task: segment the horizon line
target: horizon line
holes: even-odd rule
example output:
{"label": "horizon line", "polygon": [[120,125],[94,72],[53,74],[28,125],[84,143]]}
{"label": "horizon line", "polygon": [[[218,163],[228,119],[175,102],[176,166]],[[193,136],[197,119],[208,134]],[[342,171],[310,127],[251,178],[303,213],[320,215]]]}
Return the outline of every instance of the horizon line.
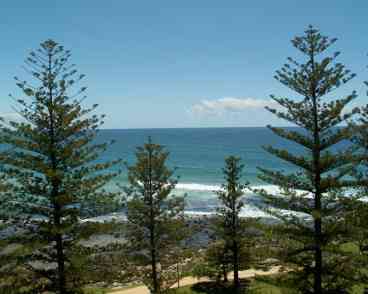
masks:
{"label": "horizon line", "polygon": [[[233,129],[238,128],[236,129],[245,128],[268,128],[266,124],[265,126],[236,126],[210,127],[145,127],[125,128],[102,128],[98,130],[158,130],[177,129]],[[276,126],[274,127],[287,128],[299,128],[296,126]]]}

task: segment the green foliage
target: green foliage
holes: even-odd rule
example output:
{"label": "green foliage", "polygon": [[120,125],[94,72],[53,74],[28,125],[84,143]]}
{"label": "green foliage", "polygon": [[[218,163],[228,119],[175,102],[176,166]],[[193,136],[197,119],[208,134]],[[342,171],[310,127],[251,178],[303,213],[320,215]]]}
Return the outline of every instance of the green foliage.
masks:
{"label": "green foliage", "polygon": [[[294,268],[293,281],[299,289],[307,293],[320,293],[343,290],[349,288],[348,268],[343,266],[346,258],[340,249],[339,242],[345,233],[344,218],[343,188],[356,186],[356,181],[349,176],[355,161],[354,147],[336,148],[337,144],[352,137],[352,128],[344,125],[357,111],[346,111],[346,107],[356,96],[355,92],[341,99],[325,101],[326,96],[355,77],[342,64],[334,62],[340,53],[335,53],[330,56],[324,56],[325,51],[337,40],[322,36],[318,30],[310,26],[303,36],[292,39],[292,44],[307,60],[303,63],[288,57],[288,62],[276,74],[276,79],[301,96],[300,100],[294,100],[282,97],[270,96],[278,105],[276,109],[267,108],[271,113],[299,128],[297,129],[269,127],[274,133],[303,147],[304,155],[299,155],[271,146],[266,146],[264,150],[297,167],[296,172],[285,172],[260,168],[260,178],[269,183],[280,187],[280,193],[275,195],[259,191],[267,207],[267,212],[281,220],[283,225],[278,226],[278,236],[285,239],[284,259],[290,268]],[[285,213],[288,209],[293,213]]]}
{"label": "green foliage", "polygon": [[212,279],[216,279],[219,283],[221,276],[226,283],[228,279],[227,273],[231,271],[232,257],[231,252],[228,247],[226,243],[222,241],[218,241],[209,245],[206,251],[205,257],[205,261],[209,270],[207,276]]}
{"label": "green foliage", "polygon": [[223,171],[225,179],[225,184],[222,185],[222,189],[216,192],[220,201],[220,205],[217,211],[216,226],[214,227],[216,234],[230,246],[240,245],[243,238],[243,231],[244,227],[242,225],[241,219],[239,215],[244,204],[242,198],[244,194],[244,189],[248,186],[240,182],[242,175],[243,166],[240,162],[239,158],[232,156],[225,158],[225,167]]}
{"label": "green foliage", "polygon": [[208,263],[202,261],[200,262],[195,263],[191,271],[191,275],[199,279],[200,278],[207,277],[211,279],[219,279],[219,276],[221,276],[221,271],[219,275],[218,269],[215,268],[209,265]]}
{"label": "green foliage", "polygon": [[[352,273],[357,281],[364,284],[368,284],[368,272],[366,269],[368,262],[368,205],[366,200],[361,198],[367,197],[368,189],[368,105],[360,107],[360,116],[355,122],[351,124],[355,131],[352,142],[358,149],[360,153],[359,159],[356,163],[356,168],[354,171],[354,176],[360,184],[354,192],[354,197],[350,197],[346,201],[346,205],[349,211],[346,218],[347,230],[350,234],[346,237],[346,241],[350,245],[350,249],[355,249],[349,251],[353,258],[355,272]],[[368,86],[367,82],[364,83]]]}
{"label": "green foliage", "polygon": [[283,286],[282,287],[283,283],[284,276],[280,275],[282,276],[262,277],[257,277],[250,285],[248,291],[251,294],[296,294],[301,293],[287,286]]}
{"label": "green foliage", "polygon": [[[220,241],[211,242],[206,249],[200,256],[196,256],[191,272],[191,276],[192,275],[198,278],[206,277],[212,280],[216,280],[218,282],[223,281],[228,282],[228,273],[233,270],[233,253],[227,245],[223,240]],[[239,249],[239,257],[238,261],[240,271],[249,267],[249,248],[245,246],[241,246]],[[233,285],[236,287],[239,285]]]}
{"label": "green foliage", "polygon": [[184,198],[172,195],[172,191],[175,186],[177,181],[173,177],[173,171],[168,168],[166,164],[169,153],[165,151],[161,145],[155,144],[150,140],[142,147],[138,147],[136,153],[137,160],[135,165],[128,167],[129,171],[128,175],[130,186],[125,188],[126,193],[127,221],[127,235],[131,248],[131,253],[141,273],[142,282],[148,286],[152,293],[160,293],[163,287],[169,286],[175,279],[175,271],[169,268],[176,262],[171,259],[177,255],[177,250],[181,240],[185,237],[184,208]]}
{"label": "green foliage", "polygon": [[[16,244],[20,244],[24,250],[14,255],[11,264],[14,269],[21,268],[16,272],[30,271],[28,286],[38,285],[36,281],[47,280],[45,290],[61,293],[78,293],[80,285],[75,269],[83,265],[80,254],[79,241],[86,234],[80,230],[80,218],[92,216],[113,208],[117,194],[104,189],[105,184],[118,175],[120,171],[108,171],[111,167],[118,164],[119,160],[104,162],[97,160],[111,143],[94,143],[98,129],[103,122],[103,117],[92,114],[97,105],[87,108],[82,108],[86,86],[76,90],[77,83],[84,78],[69,61],[71,53],[52,40],[46,40],[36,52],[31,52],[25,62],[27,71],[31,76],[31,81],[27,82],[16,78],[16,82],[25,97],[21,99],[15,98],[16,109],[22,120],[7,122],[3,119],[0,135],[0,143],[7,147],[0,152],[0,170],[2,179],[5,180],[6,189],[1,189],[2,217],[7,217],[18,232],[11,241]],[[1,279],[8,276],[9,272],[6,268],[1,267]],[[18,276],[11,271],[13,278]]]}
{"label": "green foliage", "polygon": [[[274,279],[279,279],[274,277],[266,279],[265,278],[259,279],[253,279],[249,281],[242,281],[243,287],[242,291],[239,293],[260,294],[295,294],[299,293],[292,289],[274,286]],[[220,284],[212,282],[201,282],[191,286],[184,287],[177,289],[172,289],[167,293],[174,294],[217,294],[215,293],[222,294],[234,294],[235,292],[232,284],[226,283]]]}
{"label": "green foliage", "polygon": [[95,288],[89,287],[84,289],[83,290],[83,294],[106,294],[106,290],[105,289]]}
{"label": "green foliage", "polygon": [[218,197],[220,202],[220,206],[217,210],[217,216],[214,229],[217,236],[224,241],[225,246],[224,250],[224,257],[230,254],[228,263],[231,264],[234,272],[234,285],[237,289],[239,286],[239,275],[240,259],[245,260],[245,256],[240,256],[241,249],[244,248],[245,227],[244,225],[246,222],[240,218],[240,213],[244,204],[242,198],[247,184],[241,183],[242,171],[244,167],[240,162],[240,158],[232,156],[225,158],[225,166],[223,170],[225,181],[221,190],[217,192]]}

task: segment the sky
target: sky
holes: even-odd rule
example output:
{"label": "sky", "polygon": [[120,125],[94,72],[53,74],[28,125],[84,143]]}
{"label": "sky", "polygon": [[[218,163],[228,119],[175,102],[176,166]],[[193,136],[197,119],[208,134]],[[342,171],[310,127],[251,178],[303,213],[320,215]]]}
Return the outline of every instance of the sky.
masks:
{"label": "sky", "polygon": [[264,126],[268,124],[283,125],[263,108],[270,104],[270,94],[297,98],[294,93],[283,86],[273,78],[275,71],[284,64],[288,56],[301,58],[289,41],[296,35],[301,35],[309,24],[316,26],[324,34],[338,39],[331,51],[342,51],[339,60],[357,74],[356,78],[330,98],[336,98],[356,90],[359,96],[354,105],[368,104],[363,81],[368,79],[368,27],[367,22],[368,0],[311,0],[307,1],[285,0],[274,1],[270,0],[245,1],[191,0],[182,1],[166,0],[148,1],[108,0],[38,1],[2,0],[0,7],[1,48],[0,67],[0,114],[12,116],[14,103],[7,95],[20,95],[13,79],[14,75],[25,81],[30,78],[23,68],[23,62],[31,50],[37,49],[42,41],[51,38],[73,52],[72,61],[81,73],[87,74],[83,85],[88,87],[86,104],[99,104],[98,113],[106,113],[105,128],[143,128]]}

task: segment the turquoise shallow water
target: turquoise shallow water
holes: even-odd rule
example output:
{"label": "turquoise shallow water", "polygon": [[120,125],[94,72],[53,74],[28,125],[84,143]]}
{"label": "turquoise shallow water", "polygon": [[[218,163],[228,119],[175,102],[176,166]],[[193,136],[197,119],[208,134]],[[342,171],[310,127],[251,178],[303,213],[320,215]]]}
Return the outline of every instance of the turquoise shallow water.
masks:
{"label": "turquoise shallow water", "polygon": [[[211,212],[217,205],[216,197],[214,191],[219,188],[223,180],[222,170],[225,156],[234,155],[241,157],[245,165],[244,174],[244,181],[249,182],[252,187],[268,185],[257,178],[258,171],[256,167],[261,167],[289,171],[295,168],[262,150],[262,145],[270,145],[283,148],[298,154],[306,151],[294,144],[275,135],[266,128],[200,128],[196,129],[141,129],[119,130],[101,130],[97,139],[103,141],[114,139],[116,141],[103,156],[102,160],[120,158],[131,164],[135,162],[134,152],[136,147],[142,145],[151,136],[153,142],[164,145],[170,153],[168,165],[176,169],[176,175],[180,177],[176,193],[182,195],[187,194],[187,212],[199,214]],[[244,197],[249,200],[243,211],[244,215],[256,215],[260,213],[251,203],[257,201],[257,197],[251,193],[246,193]],[[123,184],[127,184],[127,175],[125,170],[122,175],[116,180]],[[277,187],[265,186],[269,190],[275,190]]]}

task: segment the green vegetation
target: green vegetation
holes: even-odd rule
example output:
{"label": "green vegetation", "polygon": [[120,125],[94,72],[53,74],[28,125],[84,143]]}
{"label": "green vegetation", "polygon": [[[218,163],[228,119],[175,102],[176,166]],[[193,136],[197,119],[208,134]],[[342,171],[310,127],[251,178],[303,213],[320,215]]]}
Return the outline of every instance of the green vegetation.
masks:
{"label": "green vegetation", "polygon": [[[355,76],[340,63],[333,63],[340,53],[335,53],[330,56],[324,56],[325,52],[336,40],[321,35],[319,31],[310,26],[303,35],[292,40],[293,46],[306,58],[305,62],[300,62],[288,57],[288,62],[276,74],[276,79],[300,96],[300,100],[271,96],[278,104],[280,108],[267,110],[299,129],[268,127],[276,134],[304,148],[305,156],[298,155],[268,145],[265,150],[298,168],[296,172],[289,173],[261,168],[260,178],[266,182],[280,187],[280,195],[272,195],[264,191],[259,192],[267,205],[266,210],[284,223],[279,228],[279,238],[285,239],[285,253],[283,258],[287,265],[296,269],[290,276],[292,283],[304,293],[337,293],[350,287],[349,273],[350,269],[347,264],[342,265],[341,261],[346,260],[339,248],[339,243],[344,233],[344,198],[342,188],[355,186],[355,182],[347,177],[351,174],[355,160],[354,149],[350,147],[336,151],[332,149],[339,143],[352,137],[352,127],[343,125],[353,117],[355,111],[349,111],[345,108],[356,96],[355,92],[340,99],[330,100],[331,93],[350,80]],[[291,210],[298,214],[281,212],[280,209]]]}
{"label": "green vegetation", "polygon": [[[362,200],[368,193],[368,105],[359,109],[347,110],[356,96],[355,92],[333,101],[332,93],[356,76],[339,63],[335,63],[339,53],[325,54],[337,39],[329,39],[310,25],[303,35],[293,39],[292,43],[304,60],[298,61],[292,58],[276,74],[276,79],[291,90],[297,98],[271,97],[278,105],[268,111],[297,128],[268,127],[277,135],[292,142],[304,151],[303,155],[266,145],[265,150],[295,167],[291,172],[260,168],[260,179],[281,189],[272,195],[264,190],[257,191],[263,201],[258,205],[280,222],[270,222],[240,218],[240,213],[244,203],[244,190],[249,187],[242,180],[243,166],[237,156],[226,157],[223,171],[225,182],[217,193],[220,204],[216,216],[204,219],[188,219],[184,217],[185,198],[173,195],[177,180],[168,165],[169,154],[164,147],[151,141],[136,149],[135,165],[127,166],[129,185],[117,193],[106,189],[106,184],[120,174],[120,158],[102,162],[101,156],[112,142],[99,143],[95,140],[104,117],[93,114],[97,106],[82,108],[86,88],[74,89],[83,78],[69,61],[71,53],[52,40],[47,40],[26,59],[26,71],[32,75],[29,82],[16,78],[16,84],[25,98],[12,97],[21,120],[16,122],[0,119],[0,293],[104,294],[113,283],[142,282],[154,293],[212,293],[260,293],[283,294],[306,293],[363,293],[368,283],[368,202]],[[251,266],[266,269],[275,265],[283,265],[287,273],[254,279],[239,279],[239,271]],[[127,220],[123,222],[82,222],[83,219],[108,213],[117,209],[125,209]],[[213,281],[199,283],[186,288],[170,289],[185,275],[207,277]],[[83,243],[93,235],[110,233],[115,239],[106,245],[87,245]],[[197,234],[209,244],[197,245],[192,239]],[[232,270],[234,274],[233,282],[227,279]],[[353,144],[344,144],[349,139]]]}
{"label": "green vegetation", "polygon": [[231,270],[231,265],[232,257],[230,252],[226,245],[223,241],[212,242],[205,251],[205,254],[202,260],[197,258],[197,262],[194,266],[192,270],[193,275],[199,278],[203,277],[207,277],[215,280],[220,282],[222,278],[224,282],[228,282],[228,274]]}
{"label": "green vegetation", "polygon": [[140,275],[143,283],[145,283],[152,293],[160,293],[164,287],[170,286],[171,282],[168,280],[176,280],[175,270],[169,268],[174,264],[172,258],[176,256],[175,251],[181,240],[185,236],[184,215],[184,198],[170,195],[177,182],[173,177],[173,171],[166,166],[166,163],[169,153],[165,151],[162,146],[152,143],[151,139],[142,147],[138,147],[136,153],[137,161],[135,165],[128,167],[129,171],[128,175],[130,186],[125,188],[127,205],[127,235],[134,260],[139,268]]}
{"label": "green vegetation", "polygon": [[[189,286],[176,289],[172,290],[167,293],[171,294],[231,294],[235,293],[233,287],[219,286],[211,286],[205,283],[201,283],[198,287]],[[289,288],[275,286],[272,282],[270,283],[262,281],[251,281],[249,287],[243,292],[249,294],[295,294],[300,293]],[[352,290],[346,293],[353,294],[363,294],[364,290],[363,286],[354,286]]]}
{"label": "green vegetation", "polygon": [[[354,171],[354,176],[360,184],[353,195],[346,200],[349,212],[346,218],[349,234],[346,238],[346,241],[356,246],[352,256],[354,273],[357,281],[362,281],[366,284],[368,284],[368,272],[366,268],[368,261],[368,205],[366,201],[360,201],[362,197],[366,197],[368,190],[368,105],[360,108],[360,115],[358,121],[351,125],[355,131],[352,140],[353,143],[360,152],[360,156],[356,163],[356,168]],[[364,82],[366,86],[368,86],[368,82]]]}
{"label": "green vegetation", "polygon": [[[226,183],[222,185],[222,190],[218,191],[217,194],[220,201],[220,206],[217,210],[217,215],[215,231],[218,237],[224,241],[224,245],[222,249],[223,253],[219,254],[224,258],[221,258],[224,270],[225,281],[226,279],[226,258],[230,258],[231,262],[227,261],[229,263],[231,263],[234,276],[234,289],[238,290],[240,286],[239,274],[240,260],[240,252],[243,244],[244,230],[239,214],[244,204],[241,199],[243,195],[246,185],[241,183],[242,171],[244,166],[240,162],[240,158],[230,156],[225,159],[225,167],[223,171]],[[229,257],[226,256],[230,253]]]}
{"label": "green vegetation", "polygon": [[241,286],[240,290],[234,290],[234,286],[230,283],[223,283],[221,284],[213,282],[201,282],[197,284],[190,286],[184,287],[177,289],[172,289],[168,294],[225,294],[229,293],[233,294],[237,292],[234,291],[239,291],[239,293],[260,294],[296,294],[296,291],[286,288],[282,288],[275,286],[273,282],[271,281],[268,282],[262,279],[260,280],[253,280],[240,280],[242,288]]}
{"label": "green vegetation", "polygon": [[105,294],[108,292],[105,289],[97,288],[88,287],[88,288],[83,289],[83,294]]}
{"label": "green vegetation", "polygon": [[79,218],[105,212],[110,207],[117,195],[103,189],[106,183],[119,174],[108,170],[119,162],[119,160],[95,163],[100,155],[108,147],[108,143],[95,144],[94,140],[98,129],[103,122],[100,117],[90,114],[95,110],[96,104],[92,108],[82,109],[81,102],[86,88],[75,89],[77,83],[83,79],[84,75],[78,74],[74,65],[69,63],[71,53],[52,40],[47,40],[26,59],[26,67],[31,76],[31,82],[22,81],[16,77],[17,86],[23,91],[24,99],[15,99],[18,112],[23,121],[6,123],[4,120],[1,128],[0,143],[8,148],[3,148],[0,154],[0,169],[5,181],[6,188],[1,191],[2,213],[20,233],[10,235],[11,239],[3,246],[8,246],[6,265],[1,268],[0,283],[3,287],[16,288],[19,283],[24,284],[22,293],[47,291],[53,291],[61,294],[70,293],[77,293],[84,282],[82,269],[85,264],[84,249],[77,243],[83,238],[87,238],[86,230],[79,230],[80,225]]}

